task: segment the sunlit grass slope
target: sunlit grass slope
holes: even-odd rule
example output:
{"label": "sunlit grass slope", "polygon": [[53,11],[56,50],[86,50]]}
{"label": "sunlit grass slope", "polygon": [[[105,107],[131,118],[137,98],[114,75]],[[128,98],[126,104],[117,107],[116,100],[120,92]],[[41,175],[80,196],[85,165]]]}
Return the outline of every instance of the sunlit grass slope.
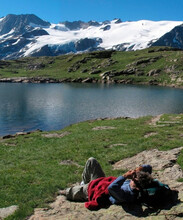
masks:
{"label": "sunlit grass slope", "polygon": [[18,60],[4,61],[0,61],[0,78],[21,77],[39,77],[50,78],[60,80],[75,80],[80,82],[85,79],[91,79],[100,82],[111,82],[141,84],[150,84],[161,85],[176,86],[183,87],[183,68],[182,64],[183,60],[183,51],[177,49],[164,47],[154,47],[142,50],[125,52],[113,51],[102,51],[79,54],[73,54],[54,57],[34,57],[22,58]]}
{"label": "sunlit grass slope", "polygon": [[[0,208],[15,205],[19,206],[18,211],[12,216],[7,219],[20,220],[32,214],[34,208],[46,206],[46,204],[54,199],[58,190],[62,189],[71,184],[81,180],[81,174],[86,160],[92,156],[97,158],[106,172],[106,175],[120,175],[125,171],[119,170],[113,170],[111,165],[115,162],[124,158],[132,156],[144,150],[149,149],[156,148],[160,150],[167,150],[182,146],[183,140],[183,134],[182,130],[183,124],[183,115],[162,115],[160,119],[155,126],[150,123],[152,118],[151,116],[134,119],[128,119],[122,118],[107,120],[97,120],[84,122],[72,125],[62,130],[48,133],[44,132],[37,132],[27,135],[20,135],[13,138],[0,140]],[[179,157],[179,163],[183,169],[183,152]],[[60,163],[69,159],[73,164],[68,164]],[[54,134],[52,133],[57,133],[58,137]],[[153,133],[155,135],[146,135]]]}

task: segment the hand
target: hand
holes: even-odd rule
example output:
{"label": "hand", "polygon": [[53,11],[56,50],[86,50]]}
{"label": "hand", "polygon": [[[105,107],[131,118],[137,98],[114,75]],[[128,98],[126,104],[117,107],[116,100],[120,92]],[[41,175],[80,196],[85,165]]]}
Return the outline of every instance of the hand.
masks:
{"label": "hand", "polygon": [[130,170],[123,175],[125,178],[132,179],[134,178],[136,174],[136,170]]}
{"label": "hand", "polygon": [[137,168],[136,167],[135,172],[137,172],[144,170],[143,169],[143,167],[141,166]]}
{"label": "hand", "polygon": [[132,179],[136,176],[136,172],[142,171],[143,169],[143,167],[141,166],[133,170],[130,170],[123,175],[125,178]]}

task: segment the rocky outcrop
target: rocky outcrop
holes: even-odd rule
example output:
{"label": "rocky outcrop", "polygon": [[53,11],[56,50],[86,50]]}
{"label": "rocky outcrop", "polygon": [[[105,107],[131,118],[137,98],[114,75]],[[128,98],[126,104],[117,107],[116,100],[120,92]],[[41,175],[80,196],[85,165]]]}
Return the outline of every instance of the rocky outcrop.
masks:
{"label": "rocky outcrop", "polygon": [[104,31],[106,31],[111,29],[111,26],[109,25],[105,25],[107,26],[100,28]]}
{"label": "rocky outcrop", "polygon": [[153,69],[149,71],[147,75],[148,76],[153,76],[157,75],[162,71],[159,69]]}
{"label": "rocky outcrop", "polygon": [[161,58],[163,57],[161,56],[155,56],[157,57],[148,58],[140,59],[128,65],[137,66],[144,64],[142,65],[146,64],[144,65],[151,64],[157,61]]}
{"label": "rocky outcrop", "polygon": [[116,127],[108,126],[98,126],[91,129],[96,131],[100,130],[111,130],[116,129]]}
{"label": "rocky outcrop", "polygon": [[54,56],[55,54],[54,53],[48,45],[46,45],[34,51],[31,55],[32,57],[43,56]]}
{"label": "rocky outcrop", "polygon": [[60,81],[55,79],[50,78],[38,77],[13,77],[11,78],[2,78],[1,77],[0,82],[5,82],[20,83],[56,83]]}
{"label": "rocky outcrop", "polygon": [[97,22],[92,21],[86,22],[84,22],[80,20],[79,21],[75,21],[71,22],[67,21],[59,23],[62,24],[63,24],[70,30],[77,30],[82,28],[85,29],[89,27],[90,26],[100,26],[101,24]]}
{"label": "rocky outcrop", "polygon": [[35,29],[27,32],[22,35],[22,37],[27,38],[34,38],[32,37],[38,36],[49,35],[46,31],[40,28],[36,29]]}
{"label": "rocky outcrop", "polygon": [[0,208],[0,219],[4,219],[13,214],[18,208],[18,206],[14,205],[9,207],[4,208]]}
{"label": "rocky outcrop", "polygon": [[4,78],[0,78],[0,82],[17,83],[61,83],[65,82],[88,83],[117,83],[128,84],[132,84],[133,82],[133,81],[129,79],[123,80],[114,80],[108,76],[104,77],[103,77],[100,79],[92,77],[82,78],[71,78],[55,79],[51,78],[37,77],[18,77]]}
{"label": "rocky outcrop", "polygon": [[65,131],[67,132],[57,133],[52,133],[42,134],[43,137],[50,138],[61,138],[69,135],[72,133]]}
{"label": "rocky outcrop", "polygon": [[98,59],[103,58],[111,58],[112,54],[116,51],[112,50],[107,50],[105,51],[99,51],[90,53],[90,54],[92,57],[93,58],[100,58]]}
{"label": "rocky outcrop", "polygon": [[89,73],[90,74],[97,74],[101,73],[101,70],[94,70]]}
{"label": "rocky outcrop", "polygon": [[22,136],[30,134],[37,132],[42,132],[42,130],[38,129],[36,130],[25,132],[18,132],[14,134],[12,134],[6,135],[1,138],[3,141],[3,139],[7,139],[14,138],[18,136]]}
{"label": "rocky outcrop", "polygon": [[101,82],[100,80],[93,78],[88,78],[90,77],[84,78],[71,78],[55,79],[51,78],[37,77],[14,77],[10,78],[0,78],[0,82],[18,83],[56,83],[71,82],[75,82],[90,83],[88,82],[92,83]]}
{"label": "rocky outcrop", "polygon": [[126,51],[129,50],[127,51],[133,50],[133,47],[129,45],[131,44],[129,43],[122,43],[120,44],[115,45],[111,48],[114,50],[121,51]]}
{"label": "rocky outcrop", "polygon": [[90,21],[88,22],[89,26],[96,26],[97,27],[101,25],[99,22],[95,21]]}
{"label": "rocky outcrop", "polygon": [[36,63],[38,64],[29,64],[27,67],[28,70],[37,70],[45,68],[45,64],[41,63]]}
{"label": "rocky outcrop", "polygon": [[96,38],[93,39],[86,38],[78,40],[75,44],[75,47],[76,51],[83,51],[87,50],[91,49],[89,50],[94,50],[101,42],[102,44],[102,40],[103,39],[99,38],[94,39]]}
{"label": "rocky outcrop", "polygon": [[117,24],[122,23],[122,20],[120,19],[116,19],[115,23]]}

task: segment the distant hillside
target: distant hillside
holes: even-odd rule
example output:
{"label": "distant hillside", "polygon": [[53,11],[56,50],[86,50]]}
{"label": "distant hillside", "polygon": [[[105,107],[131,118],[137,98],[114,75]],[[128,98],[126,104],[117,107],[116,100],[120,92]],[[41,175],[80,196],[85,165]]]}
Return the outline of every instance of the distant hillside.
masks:
{"label": "distant hillside", "polygon": [[183,87],[183,68],[182,64],[183,56],[183,51],[177,48],[159,47],[153,47],[151,48],[142,50],[125,52],[115,51],[114,50],[90,52],[90,53],[64,55],[55,57],[35,57],[23,58],[16,60],[5,61],[1,60],[0,63],[0,82],[55,82],[92,82],[113,83],[136,84],[159,85],[168,86]]}

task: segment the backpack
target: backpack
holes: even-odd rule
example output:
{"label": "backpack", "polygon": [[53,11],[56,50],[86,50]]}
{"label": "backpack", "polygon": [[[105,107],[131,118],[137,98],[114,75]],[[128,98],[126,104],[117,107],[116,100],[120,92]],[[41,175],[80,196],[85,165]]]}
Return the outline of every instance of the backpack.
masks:
{"label": "backpack", "polygon": [[142,204],[150,208],[161,208],[168,204],[171,204],[173,200],[173,195],[172,191],[167,184],[164,184],[155,179],[152,184],[149,188],[141,189],[140,190],[138,196],[138,201]]}

